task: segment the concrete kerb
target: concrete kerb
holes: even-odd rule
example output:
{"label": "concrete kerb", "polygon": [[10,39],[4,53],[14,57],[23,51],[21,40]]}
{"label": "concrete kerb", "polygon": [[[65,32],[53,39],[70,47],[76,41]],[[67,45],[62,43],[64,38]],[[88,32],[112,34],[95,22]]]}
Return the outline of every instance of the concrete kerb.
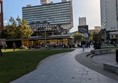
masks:
{"label": "concrete kerb", "polygon": [[116,74],[118,74],[118,63],[117,65],[114,63],[103,63],[103,68],[108,71],[112,72]]}
{"label": "concrete kerb", "polygon": [[[91,69],[104,75],[118,81],[118,75],[112,72],[110,72],[104,69],[103,64],[98,63],[93,60],[92,60],[90,55],[89,55],[90,57],[86,57],[87,54],[89,54],[88,52],[86,53],[84,53],[76,55],[75,58],[79,63]],[[118,71],[117,70],[117,72],[118,72]]]}
{"label": "concrete kerb", "polygon": [[[108,54],[116,52],[114,51],[116,50],[108,49],[102,49],[98,50],[93,50],[87,55],[86,56],[86,57],[90,56],[90,58],[94,58],[92,57],[97,56],[104,54]],[[114,63],[103,63],[103,69],[108,70],[106,71],[114,72],[112,73],[118,74],[118,65],[117,65]]]}
{"label": "concrete kerb", "polygon": [[91,54],[99,55],[104,54],[114,53],[116,51],[112,49],[98,49],[96,50],[91,50]]}
{"label": "concrete kerb", "polygon": [[98,49],[96,50],[91,50],[91,52],[86,55],[86,57],[90,56],[88,57],[93,58],[95,56],[102,55],[103,54],[107,54],[114,53],[116,51],[112,49]]}

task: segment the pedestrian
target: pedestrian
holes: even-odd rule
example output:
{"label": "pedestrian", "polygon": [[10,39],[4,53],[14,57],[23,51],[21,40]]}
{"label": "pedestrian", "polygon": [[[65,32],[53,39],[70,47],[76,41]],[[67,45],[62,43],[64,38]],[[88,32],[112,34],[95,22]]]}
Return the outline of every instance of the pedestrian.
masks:
{"label": "pedestrian", "polygon": [[14,41],[13,43],[13,51],[15,51],[16,47],[16,45]]}
{"label": "pedestrian", "polygon": [[81,45],[83,49],[84,52],[85,45],[85,41],[81,41]]}
{"label": "pedestrian", "polygon": [[0,43],[0,56],[2,56],[3,55],[2,50],[3,46],[1,40]]}
{"label": "pedestrian", "polygon": [[7,46],[6,42],[4,45],[4,49],[6,50]]}

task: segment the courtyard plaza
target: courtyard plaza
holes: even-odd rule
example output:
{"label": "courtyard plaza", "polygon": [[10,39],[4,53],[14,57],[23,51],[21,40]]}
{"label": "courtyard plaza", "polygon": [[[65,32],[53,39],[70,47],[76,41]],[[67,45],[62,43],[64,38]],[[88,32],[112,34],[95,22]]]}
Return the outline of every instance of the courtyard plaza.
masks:
{"label": "courtyard plaza", "polygon": [[75,57],[78,53],[79,54],[86,52],[90,52],[93,48],[86,48],[84,52],[82,48],[78,48],[74,50],[74,51],[66,53],[58,54],[51,56],[45,59],[41,62],[39,64],[37,67],[37,69],[28,74],[25,75],[9,83],[118,83],[118,81],[115,80],[105,76],[86,67],[82,65],[78,62],[76,61]]}

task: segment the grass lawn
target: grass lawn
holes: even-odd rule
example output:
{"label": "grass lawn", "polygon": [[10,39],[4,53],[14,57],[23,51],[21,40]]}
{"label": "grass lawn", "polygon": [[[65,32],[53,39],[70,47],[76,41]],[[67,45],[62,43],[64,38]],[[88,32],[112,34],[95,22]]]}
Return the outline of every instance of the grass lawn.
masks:
{"label": "grass lawn", "polygon": [[23,51],[9,51],[11,50],[4,51],[3,55],[4,56],[0,57],[0,83],[9,83],[9,82],[14,80],[20,77],[25,74],[30,72],[35,69],[36,69],[37,66],[41,60],[51,55],[64,52],[71,51],[71,50],[64,49],[60,50],[61,49],[57,50],[43,49],[44,50],[28,51],[29,50]]}

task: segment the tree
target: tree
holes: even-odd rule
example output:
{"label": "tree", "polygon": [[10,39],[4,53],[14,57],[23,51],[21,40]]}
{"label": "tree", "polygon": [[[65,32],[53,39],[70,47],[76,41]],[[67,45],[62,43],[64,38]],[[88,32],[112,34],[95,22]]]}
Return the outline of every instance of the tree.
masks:
{"label": "tree", "polygon": [[31,36],[32,34],[32,32],[29,25],[28,26],[26,20],[23,19],[22,21],[18,16],[16,19],[16,20],[12,17],[9,19],[10,25],[7,25],[3,31],[2,30],[1,37],[4,37],[8,39],[15,39],[19,38],[17,39],[22,38],[27,38]]}
{"label": "tree", "polygon": [[16,27],[16,22],[14,18],[12,17],[10,17],[9,22],[12,24],[10,25]]}
{"label": "tree", "polygon": [[1,38],[7,38],[8,34],[7,35],[7,30],[5,29],[3,29],[1,33]]}
{"label": "tree", "polygon": [[98,33],[93,33],[93,41],[101,41],[101,35]]}
{"label": "tree", "polygon": [[16,19],[16,20],[18,24],[18,26],[22,25],[22,21],[19,17],[19,15]]}
{"label": "tree", "polygon": [[9,39],[13,39],[17,38],[16,27],[13,25],[14,26],[10,25],[6,27],[8,36],[6,37]]}
{"label": "tree", "polygon": [[81,41],[82,40],[82,36],[81,33],[77,32],[76,32],[73,37],[74,37],[74,41],[75,43]]}
{"label": "tree", "polygon": [[21,25],[18,26],[18,31],[17,29],[18,33],[18,36],[20,36],[20,38],[27,38],[31,36],[32,34],[32,32],[29,25],[28,26],[26,20],[23,19]]}

